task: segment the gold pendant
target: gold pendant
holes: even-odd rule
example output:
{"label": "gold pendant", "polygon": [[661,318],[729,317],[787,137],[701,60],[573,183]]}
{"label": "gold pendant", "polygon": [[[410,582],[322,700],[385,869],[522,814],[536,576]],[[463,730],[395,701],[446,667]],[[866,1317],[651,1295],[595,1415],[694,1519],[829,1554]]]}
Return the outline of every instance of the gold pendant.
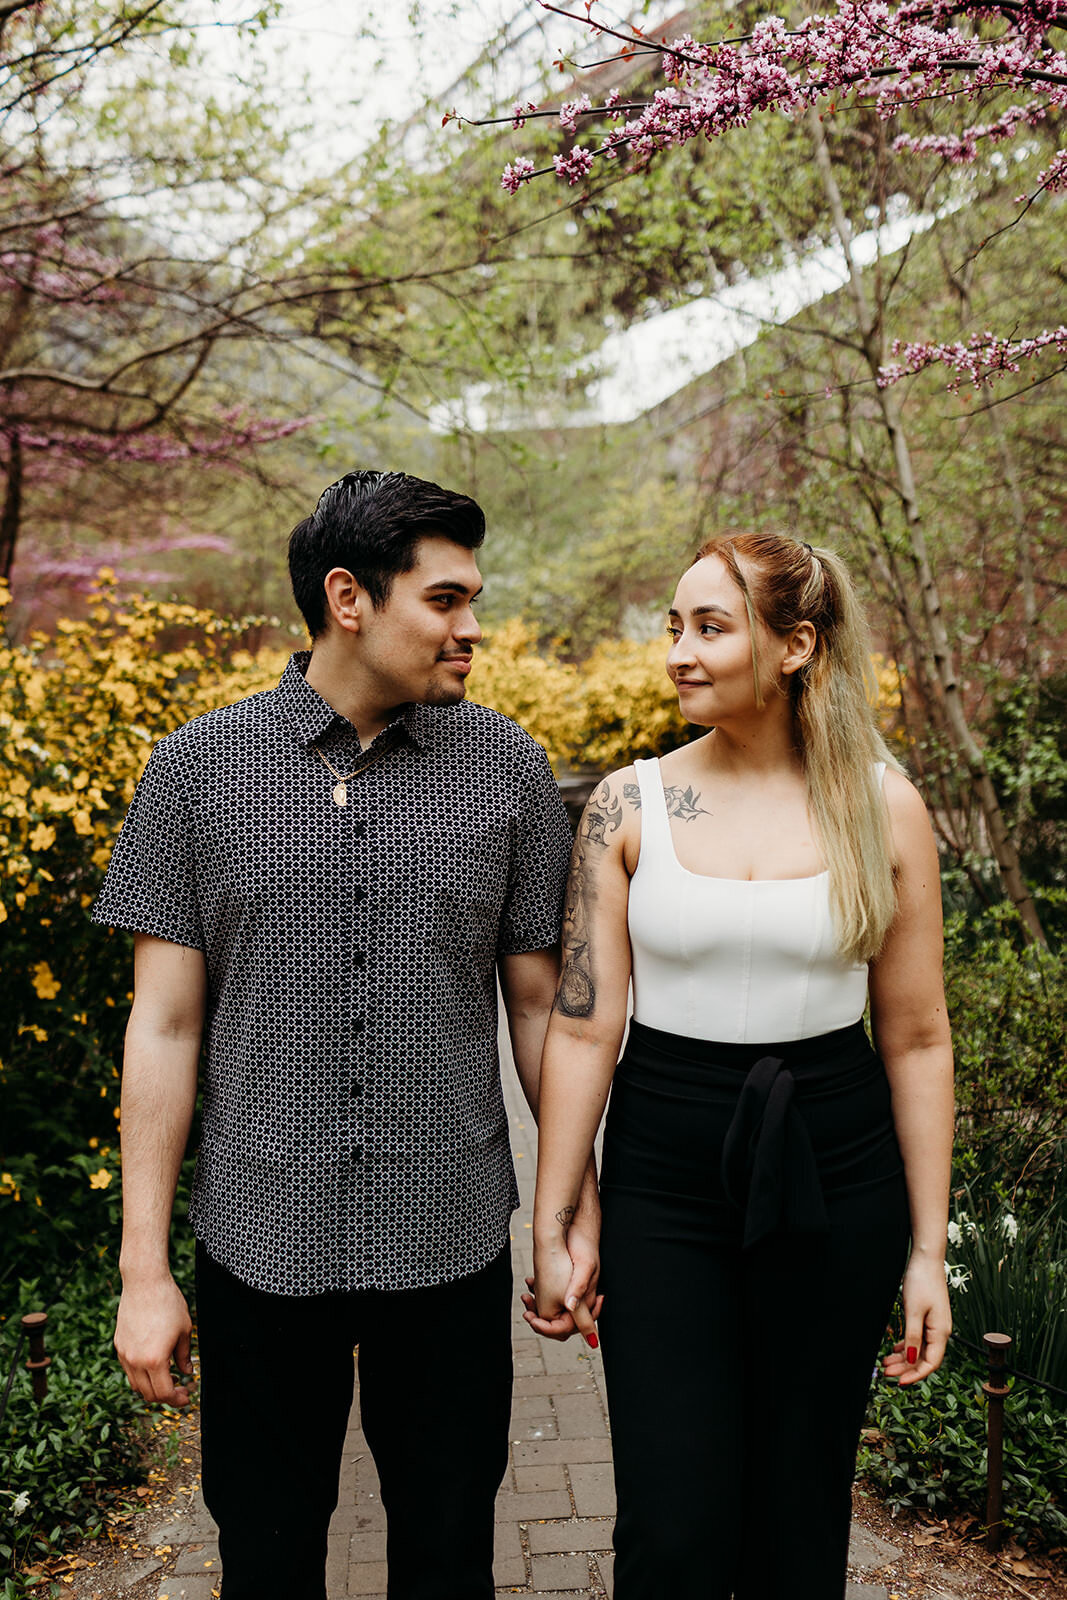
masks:
{"label": "gold pendant", "polygon": [[337,806],[344,807],[347,805],[347,788],[345,782],[338,782],[333,789],[333,798]]}

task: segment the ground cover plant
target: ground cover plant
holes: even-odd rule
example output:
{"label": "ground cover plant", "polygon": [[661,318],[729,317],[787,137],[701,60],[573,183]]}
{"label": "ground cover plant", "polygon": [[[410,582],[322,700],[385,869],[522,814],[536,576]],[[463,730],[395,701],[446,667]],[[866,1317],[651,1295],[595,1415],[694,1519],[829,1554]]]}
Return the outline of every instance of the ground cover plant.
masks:
{"label": "ground cover plant", "polygon": [[[986,1400],[981,1388],[985,1366],[961,1346],[951,1344],[943,1368],[909,1392],[881,1382],[875,1384],[859,1451],[858,1472],[881,1492],[890,1506],[914,1507],[942,1514],[971,1511],[980,1527],[984,1515],[986,1492]],[[1067,1539],[1067,1416],[1060,1401],[1016,1381],[1005,1411],[1004,1523],[1018,1538],[1033,1541],[1040,1547],[1062,1548]]]}

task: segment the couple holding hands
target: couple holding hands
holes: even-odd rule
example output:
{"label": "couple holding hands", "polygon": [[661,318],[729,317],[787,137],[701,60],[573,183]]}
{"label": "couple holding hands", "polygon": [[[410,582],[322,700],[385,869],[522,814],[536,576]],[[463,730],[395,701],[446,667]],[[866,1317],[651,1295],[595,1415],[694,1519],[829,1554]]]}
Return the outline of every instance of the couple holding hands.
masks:
{"label": "couple holding hands", "polygon": [[[135,933],[135,987],[123,1079],[123,1288],[115,1344],[131,1382],[148,1400],[186,1401],[191,1317],[168,1264],[169,1219],[205,1050],[203,1120],[193,1196],[205,1499],[219,1524],[225,1600],[319,1600],[358,1344],[362,1419],[388,1514],[389,1600],[479,1600],[492,1595],[493,1500],[506,1466],[511,1381],[508,1219],[517,1200],[495,1050],[498,979],[518,1071],[540,1129],[533,1260],[525,1317],[539,1333],[602,1344],[617,1488],[615,1596],[838,1600],[845,1592],[852,1472],[871,1370],[899,1290],[904,1324],[884,1371],[910,1385],[941,1362],[950,1325],[944,1270],[952,1115],[952,1057],[942,984],[939,862],[924,807],[877,730],[870,704],[867,631],[846,570],[834,553],[786,535],[728,534],[707,543],[680,577],[667,621],[666,664],[688,723],[708,731],[659,760],[637,760],[597,786],[573,840],[543,752],[511,721],[464,699],[475,646],[484,518],[473,500],[400,473],[352,472],[329,487],[289,540],[290,572],[313,648],[293,656],[276,688],[187,723],[156,746],[122,830],[94,919]],[[435,1408],[460,1385],[470,1423],[460,1437],[439,1428]],[[607,1105],[601,1173],[591,1152]]]}

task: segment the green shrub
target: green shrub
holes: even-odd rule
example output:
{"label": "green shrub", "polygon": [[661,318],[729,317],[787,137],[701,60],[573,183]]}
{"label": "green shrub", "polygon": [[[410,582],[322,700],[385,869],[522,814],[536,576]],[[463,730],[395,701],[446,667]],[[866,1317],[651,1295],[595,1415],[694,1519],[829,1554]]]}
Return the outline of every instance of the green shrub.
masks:
{"label": "green shrub", "polygon": [[[908,1390],[879,1379],[872,1395],[858,1458],[858,1473],[882,1492],[890,1507],[922,1507],[941,1514],[965,1508],[982,1518],[985,1514],[987,1401],[981,1389],[982,1371],[961,1347],[952,1344],[942,1369]],[[1005,1406],[1004,1475],[1004,1522],[1016,1535],[1050,1545],[1067,1543],[1067,1416],[1040,1390],[1016,1380]]]}
{"label": "green shrub", "polygon": [[1019,1219],[1008,1206],[985,1204],[973,1188],[966,1188],[958,1198],[949,1228],[949,1269],[955,1331],[976,1344],[987,1331],[1009,1334],[1014,1342],[1008,1362],[1039,1379],[1067,1390],[1067,1199],[1062,1190],[1043,1214]]}
{"label": "green shrub", "polygon": [[[0,1479],[11,1494],[0,1499],[0,1565],[14,1570],[33,1560],[56,1554],[58,1543],[72,1533],[96,1534],[101,1526],[108,1488],[139,1481],[144,1405],[131,1391],[115,1357],[112,1341],[118,1284],[114,1266],[89,1257],[80,1264],[50,1314],[46,1342],[51,1361],[47,1399],[39,1406],[33,1400],[27,1372],[18,1370],[0,1433]],[[47,1290],[36,1282],[22,1282],[16,1312],[7,1321],[2,1342],[5,1376],[21,1334],[19,1316],[46,1303]],[[29,1500],[17,1517],[14,1494]]]}
{"label": "green shrub", "polygon": [[[18,1577],[20,1567],[58,1554],[72,1536],[98,1536],[117,1491],[143,1482],[146,1474],[145,1451],[150,1435],[150,1416],[142,1400],[131,1391],[112,1345],[119,1286],[115,1251],[85,1252],[50,1307],[45,1346],[51,1358],[47,1397],[40,1406],[33,1400],[21,1337],[20,1315],[48,1306],[57,1286],[27,1281],[20,1283],[7,1321],[0,1330],[0,1386],[5,1381],[18,1347],[15,1379],[0,1429],[0,1572],[0,1593],[4,1600],[43,1592],[41,1587],[27,1588]],[[186,1235],[176,1247],[176,1275],[182,1285],[192,1285],[192,1242]]]}
{"label": "green shrub", "polygon": [[[959,1178],[982,1187],[999,1184],[999,1197],[1025,1209],[1042,1210],[1051,1200],[1059,1165],[1055,1158],[1055,1143],[1067,1136],[1067,974],[1059,954],[1024,943],[1017,915],[1008,904],[998,904],[979,917],[961,912],[946,919],[946,993],[953,1034],[957,1074],[957,1165]],[[1067,895],[1057,889],[1044,896],[1042,908],[1062,914]]]}

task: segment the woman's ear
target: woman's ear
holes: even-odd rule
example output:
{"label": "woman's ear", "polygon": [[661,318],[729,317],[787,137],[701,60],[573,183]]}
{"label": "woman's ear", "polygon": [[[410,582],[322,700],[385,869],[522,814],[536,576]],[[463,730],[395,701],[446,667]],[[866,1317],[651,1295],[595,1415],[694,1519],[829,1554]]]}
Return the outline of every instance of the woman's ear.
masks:
{"label": "woman's ear", "polygon": [[786,675],[792,675],[801,669],[811,658],[814,653],[817,634],[814,626],[809,620],[798,624],[788,636],[787,649],[781,665],[781,672]]}
{"label": "woman's ear", "polygon": [[336,625],[348,633],[359,633],[363,611],[367,601],[366,593],[347,569],[337,567],[330,570],[324,580],[324,589],[331,618]]}

